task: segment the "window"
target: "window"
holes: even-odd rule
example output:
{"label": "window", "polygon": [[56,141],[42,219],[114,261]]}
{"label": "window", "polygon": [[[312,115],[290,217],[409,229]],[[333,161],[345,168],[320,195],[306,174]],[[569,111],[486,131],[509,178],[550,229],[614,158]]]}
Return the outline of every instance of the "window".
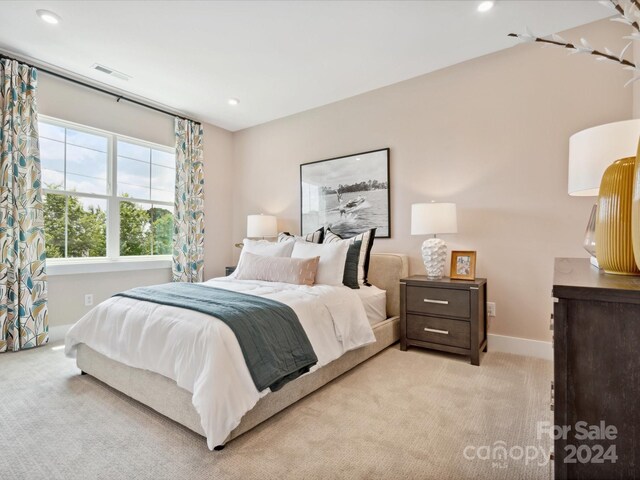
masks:
{"label": "window", "polygon": [[44,204],[45,231],[47,258],[54,259],[91,258],[116,259],[123,257],[171,255],[172,249],[173,216],[175,173],[175,156],[172,148],[122,136],[41,116],[39,126]]}

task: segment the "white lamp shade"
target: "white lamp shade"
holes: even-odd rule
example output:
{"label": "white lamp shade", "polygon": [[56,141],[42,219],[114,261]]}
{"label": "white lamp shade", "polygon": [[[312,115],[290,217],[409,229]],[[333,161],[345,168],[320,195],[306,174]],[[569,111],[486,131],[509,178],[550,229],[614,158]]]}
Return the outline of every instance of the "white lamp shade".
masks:
{"label": "white lamp shade", "polygon": [[570,137],[569,157],[568,193],[573,196],[597,196],[603,174],[607,167],[617,160],[629,157],[636,156],[640,134],[640,119],[636,119],[601,125],[578,132]]}
{"label": "white lamp shade", "polygon": [[411,216],[411,235],[418,235],[443,234],[452,233],[457,233],[457,216],[455,203],[421,203],[412,205]]}
{"label": "white lamp shade", "polygon": [[263,215],[247,215],[247,237],[251,238],[264,237],[277,237],[277,220],[275,216],[267,215]]}

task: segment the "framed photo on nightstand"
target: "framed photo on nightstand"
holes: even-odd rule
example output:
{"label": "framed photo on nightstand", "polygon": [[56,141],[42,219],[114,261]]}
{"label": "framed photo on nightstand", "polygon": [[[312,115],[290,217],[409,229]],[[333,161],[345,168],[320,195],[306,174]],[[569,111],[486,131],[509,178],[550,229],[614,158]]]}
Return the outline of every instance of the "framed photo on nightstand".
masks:
{"label": "framed photo on nightstand", "polygon": [[452,251],[451,256],[451,264],[450,279],[470,280],[475,280],[476,260],[476,251]]}

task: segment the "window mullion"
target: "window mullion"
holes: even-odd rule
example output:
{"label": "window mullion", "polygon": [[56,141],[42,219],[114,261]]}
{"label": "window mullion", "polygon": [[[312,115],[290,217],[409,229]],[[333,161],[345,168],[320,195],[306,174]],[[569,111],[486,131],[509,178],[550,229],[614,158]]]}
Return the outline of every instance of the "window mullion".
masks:
{"label": "window mullion", "polygon": [[64,258],[68,258],[68,229],[69,225],[68,216],[68,206],[69,200],[68,196],[65,196],[65,202],[64,225]]}
{"label": "window mullion", "polygon": [[65,128],[64,131],[64,152],[63,173],[63,190],[66,191],[67,189],[67,147],[68,149],[67,140],[67,128]]}
{"label": "window mullion", "polygon": [[[64,258],[68,258],[68,205],[69,201],[67,196],[65,196],[65,201],[64,226],[65,224],[64,233]],[[67,182],[66,174],[67,170],[67,130],[65,127],[64,132],[64,152],[63,175],[63,190],[67,191],[66,190]]]}
{"label": "window mullion", "polygon": [[108,212],[107,216],[108,220],[107,231],[107,257],[112,258],[118,258],[120,255],[120,215],[119,202],[117,198],[117,137],[112,134],[109,151],[109,176],[110,182],[109,189]]}
{"label": "window mullion", "polygon": [[[149,197],[150,201],[153,201],[152,188],[152,176],[153,168],[152,164],[153,156],[153,149],[149,148]],[[148,253],[153,256],[154,252],[154,241],[155,233],[153,229],[153,222],[151,218],[149,220],[149,226],[151,238],[149,248],[150,246],[150,250]],[[151,203],[149,208],[153,209],[153,203]]]}
{"label": "window mullion", "polygon": [[43,189],[43,194],[50,194],[68,196],[77,196],[89,198],[101,199],[108,200],[110,195],[106,195],[89,193],[70,191],[59,190],[51,189]]}
{"label": "window mullion", "polygon": [[114,259],[120,257],[120,216],[119,201],[114,197],[110,197],[108,206],[109,210],[108,215],[108,251],[107,256]]}

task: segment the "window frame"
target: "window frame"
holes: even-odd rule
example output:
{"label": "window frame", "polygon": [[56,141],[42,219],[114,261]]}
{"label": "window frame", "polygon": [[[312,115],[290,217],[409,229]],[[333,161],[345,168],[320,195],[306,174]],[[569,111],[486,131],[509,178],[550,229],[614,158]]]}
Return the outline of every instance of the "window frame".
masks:
{"label": "window frame", "polygon": [[[62,195],[66,197],[74,196],[106,200],[107,208],[106,215],[107,219],[106,230],[106,257],[81,257],[47,258],[47,270],[48,275],[101,272],[158,268],[166,268],[171,266],[172,255],[154,255],[120,256],[120,203],[125,201],[153,206],[168,206],[175,210],[175,202],[158,201],[133,197],[124,197],[118,196],[118,141],[123,141],[135,145],[172,154],[175,159],[175,148],[96,128],[40,114],[39,121],[56,126],[70,129],[107,138],[107,194],[75,192],[64,190],[47,189],[42,181],[42,194]],[[64,172],[66,188],[66,147],[67,143],[65,137],[65,159]],[[67,232],[65,228],[65,256],[67,245]]]}

